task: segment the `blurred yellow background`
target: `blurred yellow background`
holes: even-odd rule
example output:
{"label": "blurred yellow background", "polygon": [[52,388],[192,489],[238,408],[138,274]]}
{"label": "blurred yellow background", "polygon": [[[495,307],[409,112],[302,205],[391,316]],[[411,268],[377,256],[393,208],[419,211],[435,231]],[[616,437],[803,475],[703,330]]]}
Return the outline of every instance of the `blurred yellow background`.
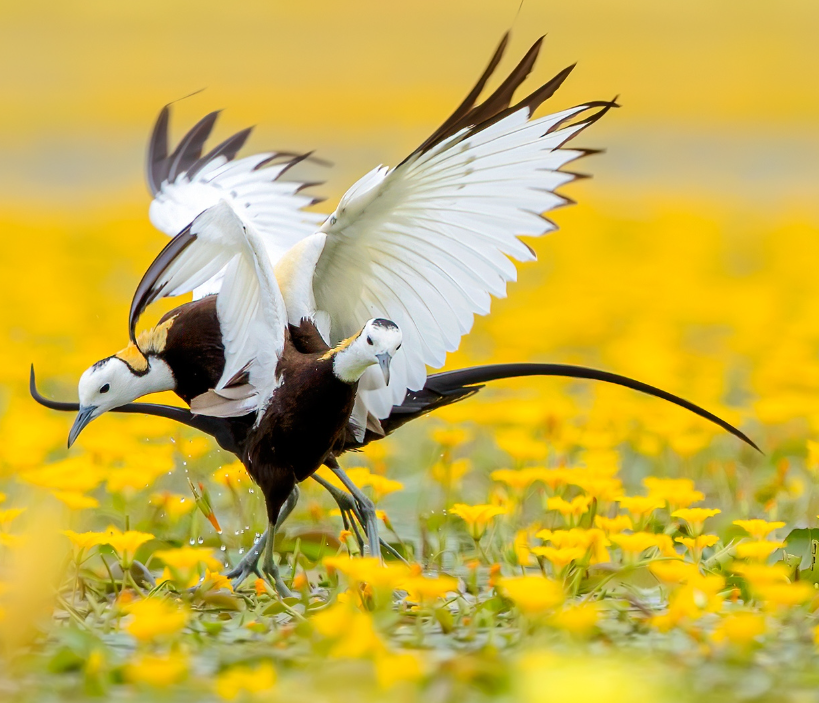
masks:
{"label": "blurred yellow background", "polygon": [[[640,377],[718,409],[727,404],[742,412],[731,419],[762,419],[774,439],[819,428],[817,342],[819,338],[819,286],[816,282],[819,168],[819,66],[815,44],[819,7],[814,1],[733,3],[582,0],[574,3],[513,2],[156,2],[123,3],[91,1],[5,3],[0,11],[0,182],[5,251],[0,264],[3,399],[26,408],[27,363],[34,360],[49,391],[71,396],[81,370],[124,345],[127,305],[140,273],[166,240],[149,226],[143,166],[147,136],[161,105],[204,88],[202,92],[175,105],[172,127],[175,138],[211,109],[225,108],[215,139],[256,123],[249,149],[315,150],[335,165],[318,173],[326,212],[352,181],[378,163],[395,164],[434,129],[471,87],[506,28],[513,27],[513,41],[502,68],[510,68],[540,33],[549,34],[531,84],[578,60],[578,68],[544,110],[618,95],[623,106],[582,135],[577,144],[608,150],[579,165],[595,177],[564,189],[579,205],[556,213],[562,231],[535,244],[541,261],[522,267],[519,284],[479,323],[456,363],[491,359],[583,361]],[[627,392],[616,391],[601,407],[621,411]],[[646,422],[657,404],[647,404]]]}

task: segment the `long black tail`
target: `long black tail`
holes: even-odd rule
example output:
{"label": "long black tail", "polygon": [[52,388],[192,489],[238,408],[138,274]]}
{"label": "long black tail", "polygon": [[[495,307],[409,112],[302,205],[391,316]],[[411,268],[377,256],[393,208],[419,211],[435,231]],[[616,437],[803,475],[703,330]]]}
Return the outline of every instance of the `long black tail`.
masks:
{"label": "long black tail", "polygon": [[[729,423],[710,412],[680,397],[648,384],[614,373],[581,366],[544,363],[512,363],[480,366],[434,374],[429,376],[423,390],[409,392],[401,405],[394,407],[389,417],[381,421],[382,427],[389,434],[407,422],[434,410],[459,401],[477,393],[488,381],[531,376],[555,376],[600,381],[621,386],[668,401],[714,423],[760,452],[759,447],[744,433]],[[364,440],[375,439],[368,436]]]}
{"label": "long black tail", "polygon": [[[712,413],[680,397],[639,381],[618,374],[581,366],[543,363],[514,363],[479,366],[434,374],[428,377],[423,390],[408,392],[402,404],[394,406],[389,416],[380,422],[385,433],[389,434],[408,422],[437,409],[465,399],[475,394],[489,381],[531,376],[553,376],[601,381],[621,386],[668,401],[714,423],[762,453],[758,446],[741,431]],[[183,408],[151,403],[130,403],[113,410],[114,412],[137,413],[165,417],[202,431],[214,437],[221,447],[236,454],[249,424],[243,418],[227,419],[196,415]],[[35,401],[51,409],[78,412],[80,404],[50,400],[42,396],[36,386],[33,364],[30,379],[30,392]],[[367,431],[363,444],[379,439],[382,435]],[[349,450],[363,445],[352,442],[343,449]]]}

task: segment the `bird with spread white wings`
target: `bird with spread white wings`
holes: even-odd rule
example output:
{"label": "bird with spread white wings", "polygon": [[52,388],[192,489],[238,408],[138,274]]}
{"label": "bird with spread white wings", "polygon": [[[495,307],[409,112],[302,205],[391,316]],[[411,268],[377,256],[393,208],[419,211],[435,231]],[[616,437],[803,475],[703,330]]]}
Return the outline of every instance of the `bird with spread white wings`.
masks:
{"label": "bird with spread white wings", "polygon": [[271,526],[292,486],[315,471],[322,462],[334,465],[333,451],[351,420],[358,437],[375,427],[409,391],[423,388],[428,367],[440,367],[470,329],[475,315],[489,313],[491,297],[505,296],[506,282],[516,279],[515,261],[534,260],[534,252],[517,237],[542,235],[556,228],[543,214],[570,202],[555,191],[578,176],[563,167],[589,152],[564,145],[616,104],[597,100],[537,118],[534,111],[559,88],[574,67],[567,68],[515,104],[512,97],[533,67],[543,41],[539,39],[504,81],[482,103],[478,100],[508,45],[506,35],[476,85],[457,109],[426,141],[395,168],[377,167],[352,186],[317,232],[300,239],[274,265],[257,224],[242,217],[226,198],[197,216],[163,250],[143,277],[131,305],[130,326],[132,341],[138,346],[135,327],[140,314],[154,299],[198,289],[220,273],[223,277],[215,306],[224,341],[225,367],[217,386],[191,403],[193,412],[227,418],[256,413],[255,433],[246,464],[265,494]]}
{"label": "bird with spread white wings", "polygon": [[[264,408],[275,385],[275,360],[283,346],[282,317],[297,328],[304,319],[314,323],[324,341],[333,346],[360,330],[367,319],[384,318],[394,321],[404,334],[402,352],[392,364],[389,384],[375,368],[364,373],[359,386],[354,417],[363,433],[367,423],[384,417],[410,391],[423,387],[428,367],[439,368],[473,324],[474,315],[489,313],[491,296],[504,297],[507,282],[516,279],[515,261],[534,260],[534,252],[517,237],[542,235],[557,228],[543,214],[571,202],[555,191],[578,176],[562,169],[589,151],[563,147],[569,140],[602,116],[615,103],[596,101],[534,119],[533,112],[556,91],[574,67],[567,68],[519,102],[512,104],[513,94],[532,69],[543,41],[539,39],[502,84],[481,104],[477,99],[500,61],[509,39],[506,35],[471,93],[438,130],[396,168],[377,167],[352,186],[318,231],[305,238],[301,226],[290,240],[296,242],[273,267],[259,253],[270,246],[256,220],[244,218],[228,199],[199,215],[160,255],[135,296],[131,314],[132,336],[139,313],[157,297],[186,293],[225,271],[231,285],[221,284],[219,319],[225,331],[228,362],[216,391],[224,391],[242,370],[253,387],[240,399],[236,390],[223,394],[236,403],[197,408],[203,413],[240,414]],[[174,183],[155,199],[157,209],[171,203]],[[186,187],[197,186],[203,174],[194,168],[194,179]],[[278,253],[287,244],[282,238],[273,245]]]}

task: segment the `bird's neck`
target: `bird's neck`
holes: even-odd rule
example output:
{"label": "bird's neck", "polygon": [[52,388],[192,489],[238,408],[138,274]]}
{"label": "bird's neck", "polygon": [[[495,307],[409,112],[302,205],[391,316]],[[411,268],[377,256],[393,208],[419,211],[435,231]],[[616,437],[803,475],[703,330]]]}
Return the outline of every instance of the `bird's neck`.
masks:
{"label": "bird's neck", "polygon": [[147,356],[148,364],[148,368],[147,373],[140,377],[140,384],[144,390],[143,395],[150,393],[174,390],[176,387],[176,380],[169,364],[162,359],[153,355]]}
{"label": "bird's neck", "polygon": [[329,352],[326,356],[331,356],[333,361],[333,374],[344,383],[351,384],[357,383],[366,370],[372,365],[372,360],[361,353],[355,337],[343,342]]}

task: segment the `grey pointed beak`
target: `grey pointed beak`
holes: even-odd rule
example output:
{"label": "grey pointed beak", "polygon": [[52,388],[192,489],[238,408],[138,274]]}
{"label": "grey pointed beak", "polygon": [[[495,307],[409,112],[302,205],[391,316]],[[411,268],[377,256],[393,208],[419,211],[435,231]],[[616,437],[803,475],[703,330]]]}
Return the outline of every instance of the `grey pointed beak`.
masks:
{"label": "grey pointed beak", "polygon": [[94,414],[97,409],[97,406],[80,406],[78,414],[69,433],[68,440],[68,447],[71,447],[81,432],[94,418]]}
{"label": "grey pointed beak", "polygon": [[385,352],[385,353],[375,355],[384,376],[385,382],[388,386],[390,378],[390,363],[392,358],[390,354]]}

